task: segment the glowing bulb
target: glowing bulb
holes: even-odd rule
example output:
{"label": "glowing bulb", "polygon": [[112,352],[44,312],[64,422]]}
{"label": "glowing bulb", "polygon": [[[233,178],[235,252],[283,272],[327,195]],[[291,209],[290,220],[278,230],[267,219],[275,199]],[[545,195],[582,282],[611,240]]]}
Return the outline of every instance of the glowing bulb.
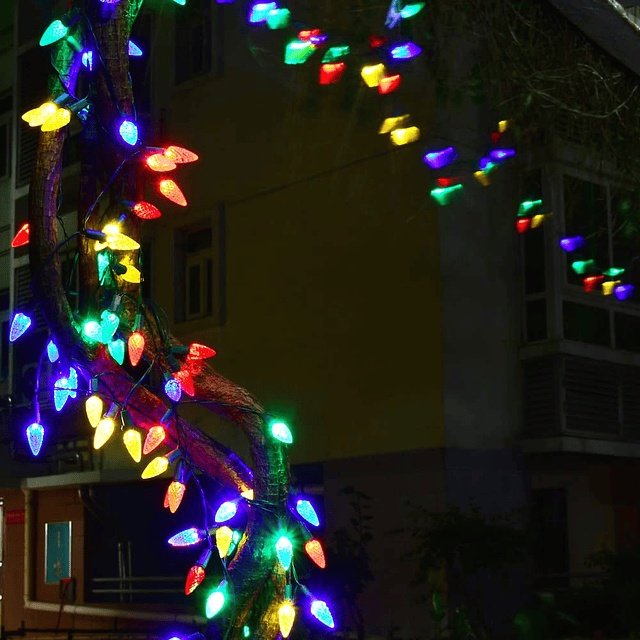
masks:
{"label": "glowing bulb", "polygon": [[221,558],[225,558],[227,556],[232,540],[233,532],[228,526],[224,526],[220,527],[216,530],[216,545],[218,549],[219,554]]}
{"label": "glowing bulb", "polygon": [[591,272],[597,269],[594,260],[588,260],[586,261],[577,261],[573,262],[571,266],[575,273],[579,275],[583,275],[591,271]]}
{"label": "glowing bulb", "polygon": [[68,109],[60,108],[53,114],[42,124],[41,129],[43,131],[54,131],[61,128],[69,123],[71,118],[71,113]]}
{"label": "glowing bulb", "polygon": [[573,237],[568,237],[560,239],[560,247],[567,252],[572,252],[585,247],[586,245],[585,239],[581,236],[577,236]]}
{"label": "glowing bulb", "polygon": [[190,568],[186,581],[185,586],[185,595],[189,595],[194,592],[197,587],[201,584],[205,577],[205,571],[203,567],[199,565],[195,565]]}
{"label": "glowing bulb", "polygon": [[377,87],[381,78],[384,77],[386,72],[385,67],[382,63],[378,63],[380,64],[365,66],[361,71],[361,75],[368,87]]}
{"label": "glowing bulb", "polygon": [[128,352],[131,365],[135,367],[139,362],[145,349],[145,340],[144,336],[141,332],[137,331],[132,333],[128,340]]}
{"label": "glowing bulb", "polygon": [[316,512],[311,503],[307,500],[299,499],[296,504],[296,510],[301,517],[309,523],[314,526],[319,526],[319,520]]}
{"label": "glowing bulb", "polygon": [[125,351],[125,342],[121,339],[116,339],[110,341],[107,345],[109,352],[115,361],[120,365],[122,365],[124,361]]}
{"label": "glowing bulb", "polygon": [[125,256],[122,261],[118,264],[125,268],[125,272],[119,275],[124,281],[132,283],[139,283],[141,280],[141,272],[135,267],[134,267],[131,259],[129,256]]}
{"label": "glowing bulb", "polygon": [[496,161],[500,161],[507,158],[515,155],[515,150],[511,149],[496,149],[489,152],[489,156]]}
{"label": "glowing bulb", "polygon": [[140,248],[140,244],[128,236],[120,233],[118,225],[114,224],[104,226],[103,232],[106,234],[105,243],[111,250],[123,250],[132,251]]}
{"label": "glowing bulb", "polygon": [[311,42],[299,41],[293,41],[286,45],[285,54],[285,64],[302,64],[312,55],[315,50],[315,46]]}
{"label": "glowing bulb", "polygon": [[280,441],[287,444],[291,444],[293,440],[291,432],[286,424],[282,422],[275,422],[271,424],[271,432],[273,436]]}
{"label": "glowing bulb", "polygon": [[441,150],[428,152],[424,157],[424,162],[428,164],[431,169],[439,169],[450,164],[458,159],[458,155],[454,147],[451,146]]}
{"label": "glowing bulb", "polygon": [[450,204],[464,189],[463,185],[459,184],[450,187],[433,189],[429,194],[442,206]]}
{"label": "glowing bulb", "polygon": [[85,405],[85,410],[90,424],[92,428],[97,428],[103,413],[103,402],[100,397],[94,394],[87,398]]}
{"label": "glowing bulb", "polygon": [[54,405],[57,412],[61,411],[68,399],[70,394],[69,389],[70,387],[68,379],[63,377],[58,379],[54,384]]}
{"label": "glowing bulb", "polygon": [[397,128],[401,128],[407,121],[409,117],[409,113],[401,116],[395,117],[386,118],[381,125],[380,129],[378,131],[379,134],[385,134],[390,132]]}
{"label": "glowing bulb", "polygon": [[168,487],[164,501],[164,507],[169,508],[171,513],[175,513],[180,505],[187,486],[182,483],[177,481],[172,481]]}
{"label": "glowing bulb", "polygon": [[167,458],[163,456],[161,456],[153,459],[145,468],[142,473],[141,478],[143,479],[147,479],[155,477],[163,473],[167,470],[169,466],[169,462]]}
{"label": "glowing bulb", "polygon": [[215,515],[215,522],[219,523],[227,521],[234,517],[237,511],[237,504],[232,501],[224,501],[220,506],[217,511]]}
{"label": "glowing bulb", "polygon": [[56,20],[47,27],[39,42],[39,46],[47,46],[54,43],[63,38],[67,35],[68,29],[61,20]]}
{"label": "glowing bulb", "polygon": [[325,53],[322,60],[323,63],[327,63],[336,61],[343,57],[349,53],[350,49],[348,45],[338,46],[330,47]]}
{"label": "glowing bulb", "polygon": [[41,449],[43,441],[44,435],[44,430],[43,426],[36,422],[37,423],[33,423],[27,427],[26,434],[29,444],[31,450],[34,456],[38,455]]}
{"label": "glowing bulb", "polygon": [[400,146],[414,142],[418,140],[420,136],[420,132],[419,127],[413,126],[406,128],[399,128],[394,130],[390,133],[390,137],[393,144],[397,146]]}
{"label": "glowing bulb", "polygon": [[118,315],[107,309],[101,313],[101,325],[102,331],[101,342],[108,343],[112,338],[119,326],[120,321]]}
{"label": "glowing bulb", "polygon": [[633,298],[634,294],[635,287],[629,283],[625,285],[621,285],[615,288],[614,291],[615,297],[620,301],[627,300]]}
{"label": "glowing bulb", "polygon": [[280,631],[283,638],[287,638],[289,636],[295,617],[295,609],[290,601],[285,601],[280,607],[278,612]]}
{"label": "glowing bulb", "polygon": [[216,355],[216,351],[208,346],[196,343],[192,343],[189,348],[189,352],[188,353],[189,357],[196,359],[205,359]]}
{"label": "glowing bulb", "polygon": [[179,547],[190,546],[198,543],[202,540],[199,529],[194,528],[189,528],[171,537],[168,541],[169,544],[175,547]]}
{"label": "glowing bulb", "polygon": [[177,380],[171,378],[166,381],[164,388],[165,393],[169,399],[175,402],[179,402],[182,394],[182,388],[180,384]]}
{"label": "glowing bulb", "polygon": [[517,216],[532,216],[534,211],[540,209],[542,206],[542,200],[537,200],[533,201],[524,201],[520,203]]}
{"label": "glowing bulb", "polygon": [[60,108],[55,103],[47,102],[36,108],[25,113],[20,117],[32,127],[40,126]]}
{"label": "glowing bulb", "polygon": [[148,430],[145,440],[143,450],[143,455],[147,455],[156,449],[165,440],[166,434],[165,430],[163,426],[155,426]]}
{"label": "glowing bulb", "polygon": [[57,361],[59,357],[59,353],[57,347],[53,341],[54,340],[49,340],[47,344],[47,355],[50,362],[53,363]]}
{"label": "glowing bulb", "polygon": [[170,171],[176,168],[176,163],[161,153],[157,153],[147,157],[146,162],[147,166],[152,170],[156,172],[163,172]]}
{"label": "glowing bulb", "polygon": [[603,271],[603,275],[611,277],[615,277],[623,274],[625,270],[621,268],[610,268]]}
{"label": "glowing bulb", "polygon": [[93,68],[93,53],[90,49],[89,51],[83,51],[82,56],[81,60],[83,65],[84,66],[91,71]]}
{"label": "glowing bulb", "polygon": [[322,546],[318,540],[313,539],[308,541],[305,545],[305,550],[308,555],[315,564],[321,568],[326,568],[326,562]]}
{"label": "glowing bulb", "polygon": [[370,34],[368,37],[368,41],[370,49],[374,50],[384,45],[388,42],[388,38],[374,34]]}
{"label": "glowing bulb", "polygon": [[412,58],[418,55],[422,52],[421,48],[412,42],[408,42],[402,45],[399,45],[391,49],[390,53],[391,57],[395,59],[399,59],[403,60]]}
{"label": "glowing bulb", "polygon": [[87,321],[83,326],[82,333],[93,341],[102,342],[102,327],[98,322],[94,321]]}
{"label": "glowing bulb", "polygon": [[224,586],[224,582],[213,592],[209,596],[206,602],[205,613],[206,617],[210,618],[214,616],[223,608],[225,601],[225,596],[223,592]]}
{"label": "glowing bulb", "polygon": [[318,600],[314,600],[311,605],[310,610],[311,614],[318,620],[326,626],[330,628],[334,628],[334,621],[331,613],[325,601]]}
{"label": "glowing bulb", "polygon": [[28,330],[32,323],[31,318],[25,314],[18,311],[13,317],[10,329],[9,341],[14,342]]}
{"label": "glowing bulb", "polygon": [[153,205],[149,203],[145,202],[139,202],[132,207],[133,211],[139,218],[144,219],[153,219],[161,217],[161,212]]}
{"label": "glowing bulb", "polygon": [[184,148],[172,145],[166,148],[164,152],[164,156],[169,159],[178,164],[185,163],[190,163],[198,160],[198,155]]}
{"label": "glowing bulb", "polygon": [[323,63],[320,67],[319,84],[324,85],[336,83],[341,79],[345,69],[345,62],[336,62],[334,63]]}
{"label": "glowing bulb", "polygon": [[119,128],[119,132],[120,136],[125,143],[131,146],[135,146],[138,140],[138,129],[135,123],[129,120],[124,120],[121,124]]}
{"label": "glowing bulb", "polygon": [[173,180],[166,179],[159,182],[159,189],[162,195],[163,195],[168,199],[180,206],[187,206],[187,201],[184,195],[178,186]]}
{"label": "glowing bulb", "polygon": [[607,281],[602,283],[602,287],[603,295],[610,295],[614,292],[614,288],[622,283],[618,280],[616,281]]}
{"label": "glowing bulb", "polygon": [[489,186],[490,182],[490,178],[484,171],[480,170],[473,172],[474,176],[479,183],[483,186]]}
{"label": "glowing bulb", "polygon": [[173,374],[174,378],[180,385],[183,391],[187,394],[192,397],[195,395],[195,391],[194,384],[192,377],[189,371],[185,369],[181,369],[181,370]]}
{"label": "glowing bulb", "polygon": [[241,496],[247,500],[254,500],[254,491],[253,489],[249,489],[243,492],[242,491]]}
{"label": "glowing bulb", "polygon": [[393,92],[398,89],[401,83],[401,78],[400,73],[392,76],[386,76],[381,78],[378,85],[378,89],[380,94],[387,94]]}
{"label": "glowing bulb", "polygon": [[277,541],[275,546],[277,557],[285,572],[288,570],[291,564],[293,553],[293,549],[291,541],[285,536],[281,536]]}
{"label": "glowing bulb", "polygon": [[531,227],[531,218],[521,218],[516,221],[517,232],[522,234],[528,231]]}
{"label": "glowing bulb", "polygon": [[96,450],[101,448],[110,438],[114,431],[115,425],[113,419],[109,417],[104,417],[98,424],[94,436],[94,441],[93,445]]}
{"label": "glowing bulb", "polygon": [[132,57],[138,57],[143,55],[142,51],[135,43],[130,40],[128,42],[128,55]]}
{"label": "glowing bulb", "polygon": [[30,230],[29,223],[24,223],[20,228],[13,240],[12,239],[11,246],[15,248],[26,245],[29,241],[29,236]]}
{"label": "glowing bulb", "polygon": [[285,8],[280,8],[276,9],[271,9],[268,14],[266,20],[267,24],[270,29],[276,29],[285,28],[289,24],[290,18],[290,11]]}
{"label": "glowing bulb", "polygon": [[410,4],[406,5],[401,9],[400,13],[403,18],[407,18],[411,17],[415,15],[426,5],[423,1],[418,3]]}
{"label": "glowing bulb", "polygon": [[257,3],[252,6],[250,13],[248,18],[250,23],[258,23],[267,21],[269,11],[277,9],[277,2],[270,2],[268,3]]}
{"label": "glowing bulb", "polygon": [[245,625],[243,628],[243,637],[245,638],[249,638],[250,634],[250,629],[249,627]]}
{"label": "glowing bulb", "polygon": [[127,451],[133,460],[138,464],[141,460],[141,434],[136,430],[132,428],[127,430],[123,434],[123,441]]}

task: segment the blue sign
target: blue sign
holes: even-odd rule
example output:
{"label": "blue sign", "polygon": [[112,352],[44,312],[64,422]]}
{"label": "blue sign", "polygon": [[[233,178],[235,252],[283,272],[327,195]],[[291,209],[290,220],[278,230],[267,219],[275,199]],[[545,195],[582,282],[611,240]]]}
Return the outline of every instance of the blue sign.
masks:
{"label": "blue sign", "polygon": [[62,579],[71,577],[71,521],[66,522],[50,523],[45,523],[45,583],[49,584],[58,583]]}

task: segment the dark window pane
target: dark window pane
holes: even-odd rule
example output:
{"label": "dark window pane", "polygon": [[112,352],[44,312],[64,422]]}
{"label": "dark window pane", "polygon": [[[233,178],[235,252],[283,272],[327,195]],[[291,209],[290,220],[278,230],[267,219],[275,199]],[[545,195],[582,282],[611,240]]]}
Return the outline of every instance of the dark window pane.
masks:
{"label": "dark window pane", "polygon": [[9,336],[10,322],[6,321],[2,323],[1,332],[1,343],[0,366],[0,377],[7,378],[9,370]]}
{"label": "dark window pane", "polygon": [[536,576],[535,588],[548,588],[568,586],[568,577],[554,577],[545,578],[544,575],[568,573],[569,567],[567,511],[565,491],[561,488],[532,489],[532,523],[534,547],[533,551]]}
{"label": "dark window pane", "polygon": [[186,248],[187,252],[192,253],[211,248],[212,238],[212,232],[211,228],[206,228],[195,232],[189,233],[187,240],[187,244]]}
{"label": "dark window pane", "polygon": [[567,255],[567,282],[574,284],[581,284],[583,276],[576,274],[571,267],[572,262],[579,260],[593,259],[600,268],[605,269],[611,266],[608,245],[607,208],[607,194],[604,186],[565,175],[563,180],[564,192],[565,224],[565,236],[572,236],[580,235],[586,238],[587,246],[582,255],[576,255],[577,251]]}
{"label": "dark window pane", "polygon": [[539,230],[534,230],[534,232],[524,234],[525,287],[526,294],[541,293],[545,292],[545,272],[544,249],[544,233]]}
{"label": "dark window pane", "polygon": [[8,155],[9,151],[8,146],[8,126],[5,122],[5,124],[0,125],[0,178],[5,177],[8,173]]}
{"label": "dark window pane", "polygon": [[625,314],[615,314],[614,319],[616,342],[616,348],[632,351],[640,352],[640,318]]}
{"label": "dark window pane", "polygon": [[206,294],[207,300],[206,311],[208,315],[212,313],[213,282],[213,261],[209,258],[206,263]]}
{"label": "dark window pane", "polygon": [[190,266],[188,270],[188,313],[192,315],[200,313],[201,309],[200,302],[201,270],[199,265]]}
{"label": "dark window pane", "polygon": [[0,311],[4,311],[8,309],[9,309],[10,301],[10,295],[8,290],[3,290],[5,291],[0,292]]}
{"label": "dark window pane", "polygon": [[547,339],[546,300],[542,299],[540,300],[534,300],[526,302],[527,342],[532,342]]}
{"label": "dark window pane", "polygon": [[577,341],[606,346],[610,346],[609,314],[607,310],[597,308],[565,301],[563,304],[563,326],[564,338]]}
{"label": "dark window pane", "polygon": [[176,36],[175,47],[175,80],[177,84],[211,71],[212,51],[212,28],[211,4],[210,0],[193,0],[176,12],[176,19],[175,32]]}

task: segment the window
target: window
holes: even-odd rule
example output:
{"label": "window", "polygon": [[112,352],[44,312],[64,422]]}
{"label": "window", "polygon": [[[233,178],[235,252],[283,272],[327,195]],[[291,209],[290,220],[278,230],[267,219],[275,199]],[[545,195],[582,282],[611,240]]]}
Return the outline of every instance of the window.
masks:
{"label": "window", "polygon": [[0,180],[9,177],[11,172],[11,156],[10,133],[10,121],[9,117],[0,115]]}
{"label": "window", "polygon": [[221,206],[216,215],[189,226],[176,230],[176,269],[176,304],[175,315],[178,322],[210,317],[216,326],[224,324],[225,311],[224,270],[224,212]]}
{"label": "window", "polygon": [[[193,0],[176,11],[175,26],[175,84],[177,85],[188,80],[214,72],[219,73],[219,61],[215,60],[217,68],[213,69],[213,37],[214,31],[212,21],[215,16],[215,29],[219,29],[219,11],[216,3],[212,12],[212,0]],[[216,44],[220,41],[220,37],[216,37]]]}

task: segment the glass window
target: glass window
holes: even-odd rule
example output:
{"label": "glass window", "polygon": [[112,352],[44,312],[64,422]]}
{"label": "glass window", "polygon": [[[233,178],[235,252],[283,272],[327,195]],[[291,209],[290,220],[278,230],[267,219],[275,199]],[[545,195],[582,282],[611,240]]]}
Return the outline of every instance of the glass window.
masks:
{"label": "glass window", "polygon": [[211,0],[193,0],[176,11],[175,26],[175,83],[179,84],[187,80],[209,73],[212,68],[212,23]]}
{"label": "glass window", "polygon": [[567,255],[567,281],[571,284],[582,284],[582,276],[575,273],[571,267],[572,261],[584,259],[593,259],[600,268],[604,269],[610,266],[607,202],[607,191],[606,186],[577,178],[565,174],[563,179],[564,193],[565,231],[566,236],[582,235],[588,244],[582,256],[578,256],[575,252]]}
{"label": "glass window", "polygon": [[563,330],[564,338],[571,340],[606,346],[610,346],[610,333],[609,312],[605,309],[564,301],[563,304]]}
{"label": "glass window", "polygon": [[617,313],[614,316],[614,323],[616,344],[616,348],[637,352],[640,352],[640,317],[625,314]]}
{"label": "glass window", "polygon": [[532,300],[526,302],[526,308],[527,342],[533,342],[547,339],[546,299]]}

